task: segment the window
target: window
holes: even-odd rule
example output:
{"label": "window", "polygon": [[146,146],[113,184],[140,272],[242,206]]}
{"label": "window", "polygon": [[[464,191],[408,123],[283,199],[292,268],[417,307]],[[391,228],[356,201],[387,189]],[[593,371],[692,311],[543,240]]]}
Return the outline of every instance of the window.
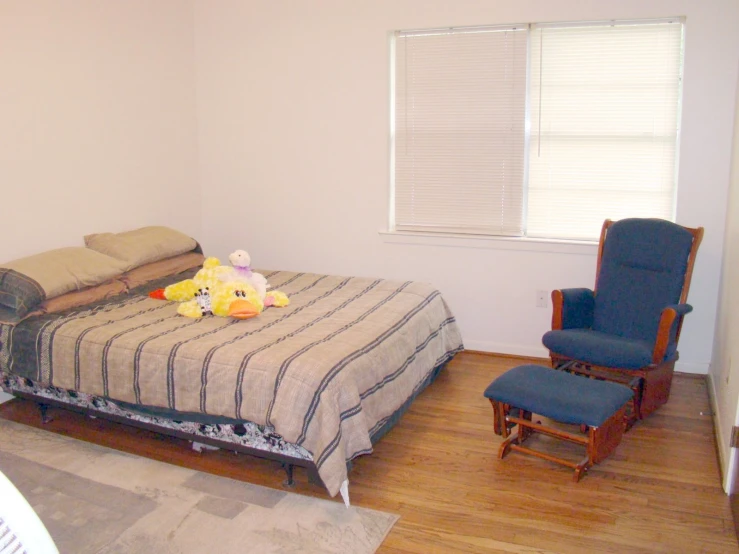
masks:
{"label": "window", "polygon": [[437,233],[535,237],[589,240],[597,239],[603,219],[630,217],[674,218],[682,64],[682,22],[678,20],[509,26],[397,32],[394,37],[393,168],[393,229]]}

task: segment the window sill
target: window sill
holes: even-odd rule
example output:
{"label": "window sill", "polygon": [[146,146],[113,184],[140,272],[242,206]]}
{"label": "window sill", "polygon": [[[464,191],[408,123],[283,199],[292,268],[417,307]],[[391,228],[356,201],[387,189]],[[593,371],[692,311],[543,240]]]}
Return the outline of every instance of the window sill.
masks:
{"label": "window sill", "polygon": [[431,234],[403,231],[389,231],[381,230],[379,233],[382,241],[391,244],[398,244],[468,248],[475,248],[532,252],[540,252],[559,253],[579,255],[597,255],[598,241],[575,241],[555,239],[541,239],[521,237],[498,237]]}

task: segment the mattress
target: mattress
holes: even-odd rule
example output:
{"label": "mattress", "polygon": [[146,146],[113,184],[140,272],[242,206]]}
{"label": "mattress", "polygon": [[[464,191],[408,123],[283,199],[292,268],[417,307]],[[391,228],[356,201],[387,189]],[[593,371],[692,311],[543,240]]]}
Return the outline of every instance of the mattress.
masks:
{"label": "mattress", "polygon": [[334,496],[347,478],[347,462],[372,450],[372,441],[429,382],[435,371],[462,349],[462,339],[454,317],[439,291],[425,283],[263,270],[273,288],[287,294],[291,303],[285,308],[270,307],[253,319],[239,320],[209,316],[193,320],[176,314],[177,304],[150,298],[147,292],[191,275],[181,274],[137,288],[123,295],[56,314],[37,315],[14,326],[0,324],[0,371],[44,387],[72,391],[132,406],[200,416],[250,422],[310,455],[329,493]]}

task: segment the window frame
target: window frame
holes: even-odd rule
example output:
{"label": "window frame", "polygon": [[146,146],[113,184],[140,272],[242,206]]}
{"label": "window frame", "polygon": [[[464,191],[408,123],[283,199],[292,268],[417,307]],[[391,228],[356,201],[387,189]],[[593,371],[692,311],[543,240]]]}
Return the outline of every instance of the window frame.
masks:
{"label": "window frame", "polygon": [[[677,206],[683,92],[684,84],[685,17],[665,17],[647,19],[538,23],[437,28],[395,31],[389,33],[390,89],[389,192],[389,199],[387,228],[379,231],[383,242],[413,244],[430,244],[503,249],[521,249],[539,251],[577,253],[590,253],[593,245],[598,243],[598,235],[591,238],[565,238],[528,235],[529,178],[532,122],[531,117],[531,37],[534,29],[539,28],[640,25],[663,23],[679,23],[681,33],[679,79],[677,87],[677,124],[674,144],[675,158],[674,182],[672,186],[672,213],[671,220],[675,221]],[[433,231],[399,230],[396,225],[396,126],[397,122],[396,105],[396,67],[397,57],[396,44],[398,33],[413,33],[448,32],[456,30],[520,28],[526,27],[526,72],[524,142],[523,151],[524,165],[522,218],[523,232],[522,236],[508,235],[452,233]]]}

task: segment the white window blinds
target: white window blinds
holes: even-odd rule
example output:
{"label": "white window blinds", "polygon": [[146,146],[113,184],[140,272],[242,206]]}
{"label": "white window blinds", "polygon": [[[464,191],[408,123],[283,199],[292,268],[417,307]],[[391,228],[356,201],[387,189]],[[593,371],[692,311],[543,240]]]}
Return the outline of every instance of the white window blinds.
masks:
{"label": "white window blinds", "polygon": [[397,33],[395,41],[394,184],[395,229],[403,230],[477,234],[521,235],[523,230],[524,134],[526,97],[527,27],[509,28],[481,28]]}
{"label": "white window blinds", "polygon": [[531,125],[527,204],[527,236],[584,239],[597,238],[603,220],[630,217],[656,217],[673,220],[677,175],[677,156],[682,58],[682,23],[677,21],[633,24],[561,26],[532,26],[530,50],[530,119]]}

